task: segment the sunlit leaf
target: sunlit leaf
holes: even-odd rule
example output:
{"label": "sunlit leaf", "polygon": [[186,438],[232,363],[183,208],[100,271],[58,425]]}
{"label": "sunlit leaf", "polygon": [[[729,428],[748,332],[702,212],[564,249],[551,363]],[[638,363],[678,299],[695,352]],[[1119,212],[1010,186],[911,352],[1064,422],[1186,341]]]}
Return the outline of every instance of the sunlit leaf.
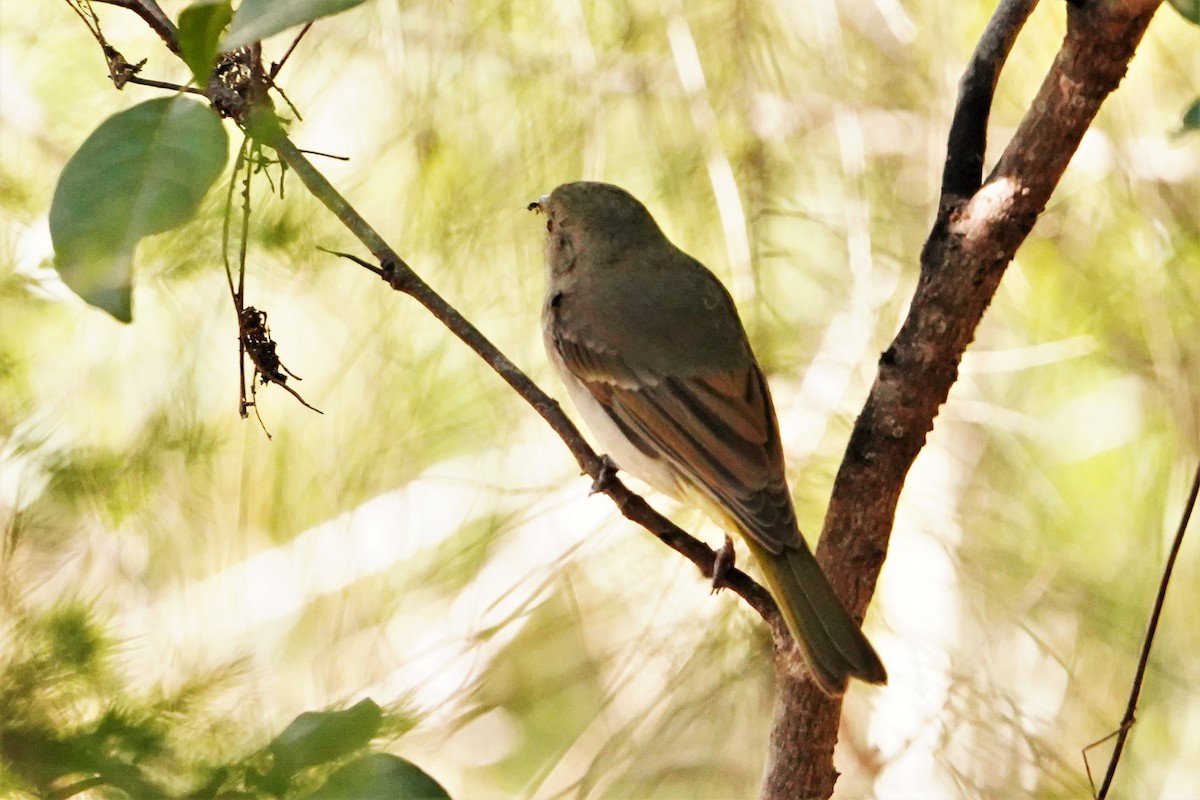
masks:
{"label": "sunlit leaf", "polygon": [[439,783],[414,764],[391,754],[376,753],[363,756],[345,765],[332,774],[322,786],[307,796],[306,800],[337,800],[351,797],[363,800],[385,799],[406,800],[449,800],[449,795]]}
{"label": "sunlit leaf", "polygon": [[179,226],[193,215],[208,189],[220,174],[227,159],[228,136],[214,112],[194,100],[174,97],[151,100],[108,118],[89,136],[63,169],[53,196],[49,220],[57,267],[65,283],[89,303],[126,322],[131,321],[132,257],[140,238]]}
{"label": "sunlit leaf", "polygon": [[267,747],[275,759],[274,772],[277,777],[291,776],[295,771],[343,757],[363,747],[374,737],[382,722],[382,709],[368,697],[346,710],[302,713],[287,726]]}
{"label": "sunlit leaf", "polygon": [[181,56],[190,69],[198,85],[205,86],[212,71],[221,38],[232,17],[232,6],[230,0],[197,0],[180,13],[178,25]]}
{"label": "sunlit leaf", "polygon": [[1170,0],[1171,5],[1186,19],[1194,24],[1200,25],[1200,0]]}
{"label": "sunlit leaf", "polygon": [[366,0],[244,0],[236,12],[228,35],[220,49],[230,50],[261,40],[294,26],[304,24],[348,9],[361,4]]}

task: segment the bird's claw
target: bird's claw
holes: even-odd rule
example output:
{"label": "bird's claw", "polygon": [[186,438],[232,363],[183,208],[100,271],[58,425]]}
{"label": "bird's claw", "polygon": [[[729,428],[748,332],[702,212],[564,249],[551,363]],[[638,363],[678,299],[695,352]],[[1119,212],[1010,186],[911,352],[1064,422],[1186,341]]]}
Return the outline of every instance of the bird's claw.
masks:
{"label": "bird's claw", "polygon": [[589,496],[606,491],[619,469],[616,463],[606,454],[601,454],[599,458],[601,465],[599,473],[594,479],[589,491]]}
{"label": "bird's claw", "polygon": [[727,585],[725,579],[730,570],[735,567],[736,555],[732,539],[726,534],[723,546],[716,551],[713,562],[712,571],[712,594],[716,594]]}

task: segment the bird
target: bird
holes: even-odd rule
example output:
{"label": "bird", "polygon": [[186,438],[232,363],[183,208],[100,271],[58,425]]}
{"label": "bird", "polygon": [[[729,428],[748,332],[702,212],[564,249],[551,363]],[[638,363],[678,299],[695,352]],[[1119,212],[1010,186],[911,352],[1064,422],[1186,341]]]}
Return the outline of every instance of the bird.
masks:
{"label": "bird", "polygon": [[542,308],[543,337],[547,353],[577,411],[613,466],[634,475],[662,493],[705,511],[722,528],[739,534],[759,566],[766,583],[818,686],[829,696],[844,693],[850,676],[872,684],[885,684],[888,676],[879,656],[837,596],[801,534],[788,487],[778,425],[770,392],[729,292],[709,269],[670,242],[646,207],[626,190],[608,183],[581,181],[561,185],[527,206],[545,217],[546,290]]}

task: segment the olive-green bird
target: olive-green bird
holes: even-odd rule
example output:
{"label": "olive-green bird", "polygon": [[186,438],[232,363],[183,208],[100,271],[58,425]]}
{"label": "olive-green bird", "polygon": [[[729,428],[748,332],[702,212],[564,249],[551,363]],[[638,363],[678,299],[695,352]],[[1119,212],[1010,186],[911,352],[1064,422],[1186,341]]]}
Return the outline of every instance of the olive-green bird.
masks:
{"label": "olive-green bird", "polygon": [[582,417],[615,464],[668,495],[702,508],[721,525],[742,535],[822,689],[831,694],[840,694],[851,676],[876,684],[886,683],[886,671],[873,648],[839,600],[800,534],[785,476],[782,449],[771,397],[729,293],[709,270],[668,241],[644,205],[621,188],[602,182],[567,183],[529,206],[546,215],[547,290],[542,315],[546,350]]}

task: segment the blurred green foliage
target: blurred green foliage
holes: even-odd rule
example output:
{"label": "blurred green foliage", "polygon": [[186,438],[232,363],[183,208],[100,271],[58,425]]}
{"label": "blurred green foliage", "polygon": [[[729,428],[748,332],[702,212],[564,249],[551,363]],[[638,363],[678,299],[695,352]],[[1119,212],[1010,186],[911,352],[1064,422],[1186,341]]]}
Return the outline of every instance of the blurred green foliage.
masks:
{"label": "blurred green foliage", "polygon": [[[183,685],[169,696],[150,696],[132,685],[114,663],[114,643],[108,639],[90,604],[78,601],[34,613],[19,607],[7,607],[5,632],[10,638],[0,663],[0,748],[4,768],[0,773],[0,788],[9,796],[70,797],[82,793],[102,797],[271,797],[326,796],[335,789],[345,796],[446,797],[444,790],[413,765],[393,756],[367,751],[373,739],[384,731],[384,710],[368,698],[342,711],[302,713],[265,747],[225,762],[217,753],[198,751],[186,731],[197,723],[210,726],[209,735],[232,733],[212,717],[212,700],[238,679],[236,665],[208,673],[202,681]],[[398,707],[389,714],[387,732],[394,736],[404,729],[404,714]]]}
{"label": "blurred green foliage", "polygon": [[[160,93],[140,86],[114,92],[97,47],[64,3],[36,3],[0,28],[0,530],[4,531],[0,649],[5,790],[30,792],[63,774],[100,775],[127,792],[259,791],[250,774],[271,775],[269,743],[303,713],[373,696],[386,709],[370,748],[306,771],[295,791],[320,793],[321,782],[406,772],[384,752],[404,753],[457,797],[716,797],[753,795],[762,769],[771,698],[769,641],[752,615],[726,595],[712,599],[694,571],[587,492],[568,456],[530,410],[426,313],[370,275],[315,248],[353,249],[348,234],[289,176],[256,181],[246,302],[267,311],[281,356],[322,418],[271,386],[257,396],[273,440],[237,416],[236,326],[220,261],[222,191],[209,194],[193,223],[141,243],[134,324],[125,329],[71,297],[48,268],[50,193],[66,161],[101,120]],[[406,3],[376,2],[318,23],[279,77],[302,116],[291,129],[301,147],[351,158],[316,163],[427,280],[553,393],[536,323],[541,291],[541,224],[521,209],[559,183],[584,177],[622,183],[649,205],[669,235],[730,283],[773,385],[803,528],[816,532],[850,426],[907,305],[933,207],[956,82],[989,10],[977,4],[857,2]],[[838,758],[846,796],[1079,796],[1087,791],[1079,750],[1118,724],[1169,535],[1200,448],[1200,137],[1171,135],[1195,94],[1200,55],[1194,25],[1161,13],[1006,278],[906,489],[869,629],[893,675],[889,688],[851,690]],[[1130,797],[1200,794],[1200,702],[1196,697],[1198,549],[1189,540],[1181,557],[1118,786]],[[1063,3],[1036,10],[999,83],[988,159],[998,156],[1061,41]],[[107,40],[154,78],[185,82],[190,74],[130,13],[98,5]],[[268,41],[268,60],[281,58],[289,38]]]}

